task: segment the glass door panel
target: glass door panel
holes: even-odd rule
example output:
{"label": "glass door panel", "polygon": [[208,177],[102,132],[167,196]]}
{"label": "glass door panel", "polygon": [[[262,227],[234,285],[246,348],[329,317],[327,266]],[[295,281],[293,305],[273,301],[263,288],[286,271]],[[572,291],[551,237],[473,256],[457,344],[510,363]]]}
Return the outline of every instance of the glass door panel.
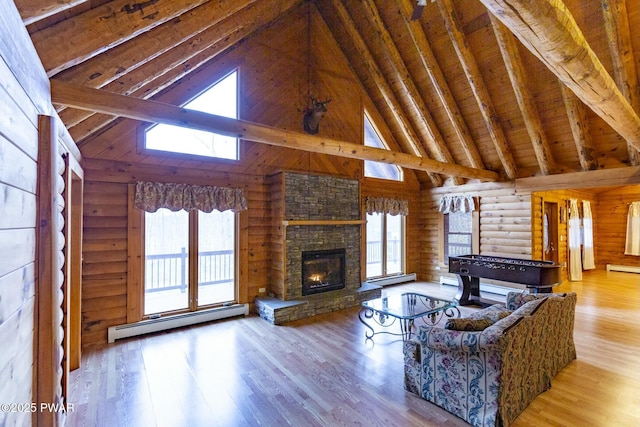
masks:
{"label": "glass door panel", "polygon": [[145,315],[177,310],[187,309],[189,305],[188,281],[189,273],[189,247],[188,240],[189,220],[188,213],[184,211],[173,212],[166,209],[160,209],[155,213],[145,213],[145,259],[144,280],[145,284],[144,301],[144,311]]}
{"label": "glass door panel", "polygon": [[366,235],[367,242],[366,257],[367,261],[366,266],[366,277],[369,278],[382,276],[383,272],[383,243],[382,239],[383,235],[383,220],[384,216],[376,213],[377,214],[367,214]]}
{"label": "glass door panel", "polygon": [[217,304],[236,300],[235,291],[235,214],[231,211],[220,212],[214,211],[210,213],[198,212],[198,306]]}
{"label": "glass door panel", "polygon": [[386,275],[398,274],[403,272],[403,242],[402,238],[403,234],[403,217],[399,215],[394,216],[386,215]]}

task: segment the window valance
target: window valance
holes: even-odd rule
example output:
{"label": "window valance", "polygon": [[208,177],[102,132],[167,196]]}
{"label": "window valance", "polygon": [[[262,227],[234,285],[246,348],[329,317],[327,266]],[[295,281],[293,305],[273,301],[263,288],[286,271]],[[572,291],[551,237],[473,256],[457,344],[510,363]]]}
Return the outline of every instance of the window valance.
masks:
{"label": "window valance", "polygon": [[242,189],[211,186],[204,186],[170,183],[146,182],[137,182],[135,190],[135,207],[148,212],[154,212],[161,208],[166,208],[172,211],[186,210],[184,211],[199,210],[208,213],[217,210],[221,212],[227,210],[239,211],[247,209],[246,200]]}
{"label": "window valance", "polygon": [[471,212],[476,210],[475,200],[473,196],[467,195],[444,195],[440,200],[439,211],[444,214],[450,213],[465,212]]}
{"label": "window valance", "polygon": [[389,214],[393,216],[398,215],[402,215],[404,216],[408,215],[408,201],[406,200],[395,199],[379,197],[380,198],[367,197],[366,202],[366,213],[371,214],[380,213],[385,214]]}

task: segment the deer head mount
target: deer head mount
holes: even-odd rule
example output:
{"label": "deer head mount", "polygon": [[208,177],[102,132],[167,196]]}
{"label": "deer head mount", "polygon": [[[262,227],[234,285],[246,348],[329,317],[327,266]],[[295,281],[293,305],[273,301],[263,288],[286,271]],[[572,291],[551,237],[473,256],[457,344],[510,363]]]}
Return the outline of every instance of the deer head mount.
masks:
{"label": "deer head mount", "polygon": [[306,108],[303,119],[303,123],[305,132],[312,134],[317,134],[319,129],[319,124],[322,118],[327,112],[327,108],[326,106],[332,99],[330,98],[324,101],[320,101],[315,99],[314,97],[310,96],[311,106]]}

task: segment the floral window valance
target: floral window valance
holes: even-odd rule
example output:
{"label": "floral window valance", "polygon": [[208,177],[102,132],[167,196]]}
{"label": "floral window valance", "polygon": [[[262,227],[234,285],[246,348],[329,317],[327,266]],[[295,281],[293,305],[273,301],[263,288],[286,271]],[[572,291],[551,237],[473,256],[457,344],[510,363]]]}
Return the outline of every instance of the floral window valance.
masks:
{"label": "floral window valance", "polygon": [[401,215],[405,216],[408,215],[408,200],[403,200],[379,197],[380,198],[367,197],[366,202],[366,213],[371,214],[380,213],[385,214],[389,214],[393,216],[397,215]]}
{"label": "floral window valance", "polygon": [[464,212],[473,212],[476,208],[475,204],[475,200],[472,196],[466,195],[444,195],[440,200],[439,211],[444,214],[451,213]]}
{"label": "floral window valance", "polygon": [[154,212],[161,208],[166,208],[172,211],[183,210],[187,211],[198,210],[208,213],[217,210],[221,212],[227,210],[239,211],[247,209],[246,200],[242,189],[211,186],[204,186],[170,183],[146,182],[137,182],[135,190],[135,207],[148,212]]}

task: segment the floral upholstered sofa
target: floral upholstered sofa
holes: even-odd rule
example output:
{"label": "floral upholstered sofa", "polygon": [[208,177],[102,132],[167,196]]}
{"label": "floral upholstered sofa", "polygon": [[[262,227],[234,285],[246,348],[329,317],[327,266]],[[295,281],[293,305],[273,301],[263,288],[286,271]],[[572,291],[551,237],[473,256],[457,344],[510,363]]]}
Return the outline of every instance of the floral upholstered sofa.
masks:
{"label": "floral upholstered sofa", "polygon": [[564,367],[577,357],[573,337],[576,293],[558,294],[532,294],[511,292],[507,295],[506,306],[496,305],[475,312],[467,319],[449,319],[445,329],[441,326],[420,326],[414,338],[404,343],[405,377],[405,388],[475,426],[507,426],[541,393],[551,387],[551,379]]}

